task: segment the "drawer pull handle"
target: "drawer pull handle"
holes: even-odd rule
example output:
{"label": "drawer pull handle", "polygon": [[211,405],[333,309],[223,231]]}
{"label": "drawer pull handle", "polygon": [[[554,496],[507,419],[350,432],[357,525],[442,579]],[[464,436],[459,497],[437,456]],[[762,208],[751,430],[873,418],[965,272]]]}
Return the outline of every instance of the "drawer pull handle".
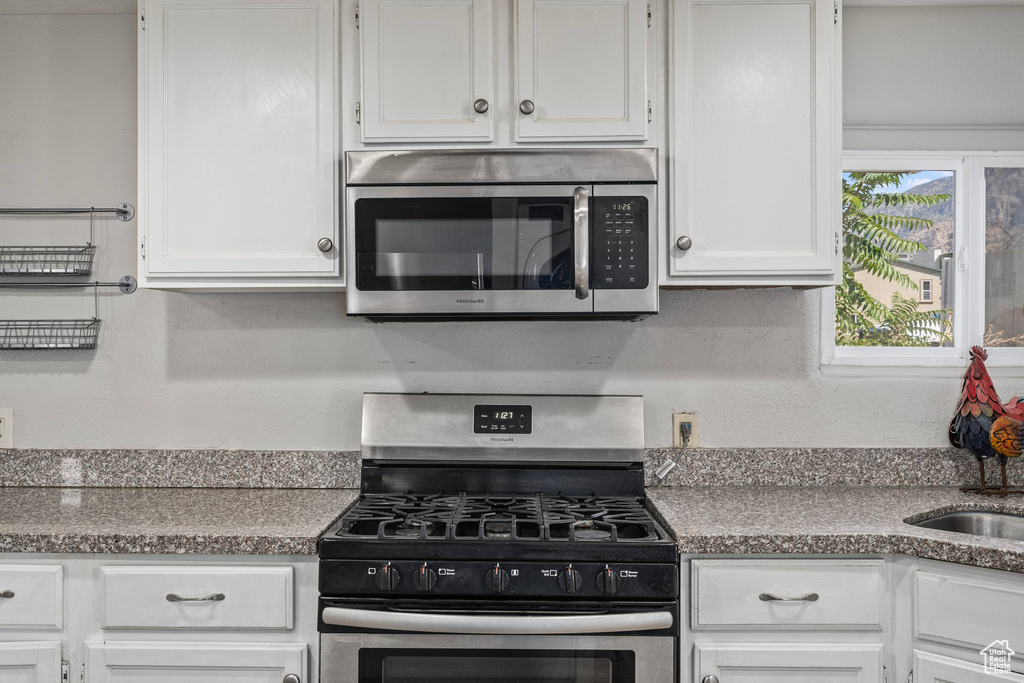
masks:
{"label": "drawer pull handle", "polygon": [[820,596],[816,593],[809,593],[801,597],[780,597],[770,593],[761,593],[758,598],[762,601],[779,601],[800,602],[798,601],[812,602],[817,601]]}
{"label": "drawer pull handle", "polygon": [[186,598],[174,593],[170,593],[166,595],[166,600],[170,602],[204,602],[209,601],[216,602],[223,601],[226,597],[224,593],[219,593],[219,592],[204,597],[190,598]]}
{"label": "drawer pull handle", "polygon": [[11,598],[15,597],[15,595],[14,591],[10,590],[5,590],[1,592],[0,593],[0,598]]}

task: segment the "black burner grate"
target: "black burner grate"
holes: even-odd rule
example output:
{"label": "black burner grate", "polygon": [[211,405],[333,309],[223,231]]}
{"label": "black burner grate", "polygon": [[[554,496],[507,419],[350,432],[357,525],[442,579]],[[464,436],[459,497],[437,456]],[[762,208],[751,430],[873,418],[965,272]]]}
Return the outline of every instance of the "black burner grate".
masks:
{"label": "black burner grate", "polygon": [[544,494],[440,494],[427,495],[407,494],[367,494],[343,517],[336,535],[340,537],[391,539],[407,538],[412,539],[595,542],[632,542],[660,540],[655,523],[638,497],[568,496]]}

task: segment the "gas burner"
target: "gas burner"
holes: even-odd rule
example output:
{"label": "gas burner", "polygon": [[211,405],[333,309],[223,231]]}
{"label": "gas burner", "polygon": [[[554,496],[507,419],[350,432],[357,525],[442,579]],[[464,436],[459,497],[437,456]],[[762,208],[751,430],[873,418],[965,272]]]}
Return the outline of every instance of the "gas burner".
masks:
{"label": "gas burner", "polygon": [[605,542],[658,540],[662,538],[641,499],[625,497],[582,497],[547,494],[456,494],[439,493],[426,495],[408,494],[398,495],[367,494],[341,519],[336,535],[342,537],[431,539],[504,541],[509,542],[524,541]]}

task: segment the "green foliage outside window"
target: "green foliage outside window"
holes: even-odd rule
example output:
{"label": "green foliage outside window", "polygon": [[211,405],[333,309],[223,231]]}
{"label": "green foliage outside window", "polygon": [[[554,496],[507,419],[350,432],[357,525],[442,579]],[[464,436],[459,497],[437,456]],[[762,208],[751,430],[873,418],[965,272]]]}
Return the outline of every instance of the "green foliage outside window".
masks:
{"label": "green foliage outside window", "polygon": [[836,289],[835,304],[836,346],[931,346],[951,341],[951,309],[918,311],[918,302],[895,292],[888,303],[884,303],[869,294],[863,284],[856,279],[856,272],[861,270],[915,291],[918,285],[896,267],[903,257],[925,250],[926,246],[910,238],[914,232],[932,227],[933,221],[903,214],[907,208],[933,206],[950,199],[948,194],[914,194],[885,191],[897,187],[912,172],[849,172],[843,180],[843,279]]}

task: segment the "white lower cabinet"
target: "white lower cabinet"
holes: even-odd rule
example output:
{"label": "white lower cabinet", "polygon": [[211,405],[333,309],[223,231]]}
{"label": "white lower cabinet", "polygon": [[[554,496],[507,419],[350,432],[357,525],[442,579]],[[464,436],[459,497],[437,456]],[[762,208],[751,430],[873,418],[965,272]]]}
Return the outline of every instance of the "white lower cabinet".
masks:
{"label": "white lower cabinet", "polygon": [[1024,676],[1013,674],[1002,674],[995,676],[991,672],[987,672],[982,664],[970,663],[947,657],[919,651],[915,651],[913,661],[914,683],[993,683],[997,680],[1024,683]]}
{"label": "white lower cabinet", "polygon": [[59,680],[61,665],[61,643],[56,641],[0,642],[0,683],[52,683]]}
{"label": "white lower cabinet", "polygon": [[251,683],[314,682],[318,675],[319,642],[317,630],[317,557],[309,556],[165,555],[52,555],[0,554],[0,683]]}
{"label": "white lower cabinet", "polygon": [[299,681],[308,681],[306,645],[297,643],[285,644],[261,643],[252,644],[195,642],[165,643],[148,642],[86,643],[86,662],[87,680],[92,683],[280,683],[290,674],[297,676]]}
{"label": "white lower cabinet", "polygon": [[882,643],[866,644],[816,643],[807,644],[779,643],[763,643],[705,644],[697,643],[695,655],[696,680],[713,683],[712,675],[721,683],[789,683],[793,681],[812,681],[816,683],[882,683]]}

